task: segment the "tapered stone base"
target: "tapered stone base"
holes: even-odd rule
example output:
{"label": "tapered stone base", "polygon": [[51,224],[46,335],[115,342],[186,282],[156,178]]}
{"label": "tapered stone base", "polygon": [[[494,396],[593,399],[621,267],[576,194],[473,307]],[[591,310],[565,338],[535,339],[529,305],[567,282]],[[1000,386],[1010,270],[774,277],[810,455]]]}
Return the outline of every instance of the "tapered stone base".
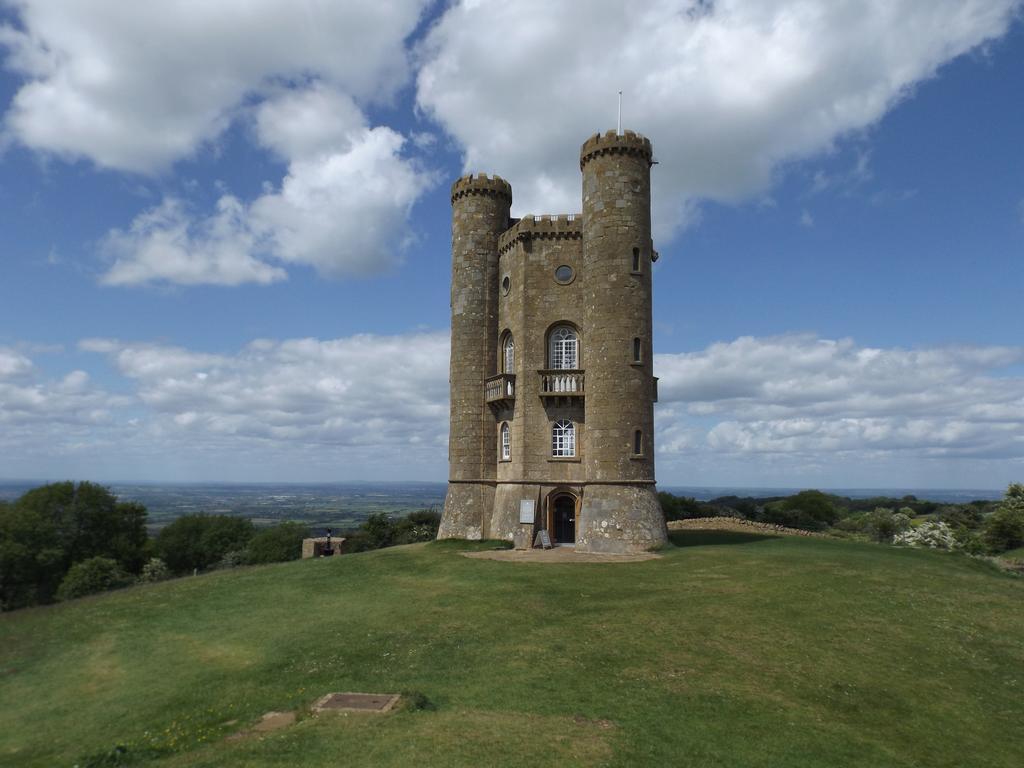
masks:
{"label": "tapered stone base", "polygon": [[520,520],[521,502],[531,500],[534,504],[534,519],[530,521],[531,526],[539,517],[541,505],[540,494],[540,485],[510,484],[499,483],[495,490],[494,505],[490,517],[490,522],[487,528],[487,538],[508,540],[513,541],[515,534],[520,528]]}
{"label": "tapered stone base", "polygon": [[494,504],[494,486],[483,483],[449,483],[442,518],[437,537],[439,539],[456,539],[479,540],[488,536],[485,530],[485,521],[489,522]]}
{"label": "tapered stone base", "polygon": [[643,552],[663,545],[667,540],[667,531],[664,515],[653,485],[601,485],[591,484],[586,487],[577,521],[576,550],[582,552],[621,554]]}

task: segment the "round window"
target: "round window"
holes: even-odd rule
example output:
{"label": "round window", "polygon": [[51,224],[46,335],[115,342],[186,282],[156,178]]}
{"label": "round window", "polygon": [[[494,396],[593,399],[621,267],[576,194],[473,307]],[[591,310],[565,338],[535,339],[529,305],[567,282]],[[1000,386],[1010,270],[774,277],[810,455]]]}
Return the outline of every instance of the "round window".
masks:
{"label": "round window", "polygon": [[555,277],[556,281],[562,284],[570,283],[574,277],[574,271],[569,265],[561,265],[555,269]]}
{"label": "round window", "polygon": [[510,288],[510,277],[506,275],[503,277],[501,285],[502,289],[504,295],[508,295]]}

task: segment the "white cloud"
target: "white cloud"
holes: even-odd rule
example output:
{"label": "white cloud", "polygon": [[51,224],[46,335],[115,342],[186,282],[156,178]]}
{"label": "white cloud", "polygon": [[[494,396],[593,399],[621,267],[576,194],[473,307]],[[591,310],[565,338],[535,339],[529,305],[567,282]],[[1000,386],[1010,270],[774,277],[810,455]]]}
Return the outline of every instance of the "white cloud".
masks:
{"label": "white cloud", "polygon": [[174,195],[137,215],[128,226],[111,229],[100,247],[111,266],[101,280],[114,286],[158,282],[186,285],[268,283],[286,279],[289,264],[310,265],[327,275],[372,274],[392,269],[413,237],[406,221],[411,205],[433,182],[433,175],[402,155],[405,137],[387,126],[370,127],[360,106],[389,100],[410,75],[404,40],[414,29],[427,0],[301,4],[272,0],[197,3],[180,0],[155,6],[100,0],[93,2],[13,2],[23,28],[0,25],[0,45],[8,49],[6,65],[24,80],[5,117],[7,132],[27,147],[69,159],[86,158],[102,168],[148,173],[164,170],[220,136],[233,121],[251,122],[250,137],[288,163],[287,175],[256,200],[242,200],[225,190],[212,212],[203,212]]}
{"label": "white cloud", "polygon": [[656,234],[663,238],[690,220],[695,199],[736,201],[764,192],[780,162],[827,150],[838,137],[873,125],[918,82],[933,75],[942,64],[1005,32],[1020,4],[1019,0],[892,0],[888,2],[840,3],[831,1],[659,0],[638,5],[609,0],[586,4],[552,0],[506,3],[493,0],[454,3],[431,32],[420,53],[423,63],[418,75],[418,102],[464,146],[466,169],[498,172],[513,182],[516,212],[570,212],[579,210],[578,148],[587,135],[615,126],[615,92],[622,88],[624,124],[652,137],[660,164],[653,172]]}
{"label": "white cloud", "polygon": [[[58,378],[46,378],[22,353],[0,348],[0,455],[6,457],[0,475],[54,476],[54,467],[73,466],[75,475],[126,479],[134,473],[156,479],[313,479],[445,477],[448,411],[448,333],[436,332],[391,336],[361,335],[336,339],[256,340],[233,353],[211,354],[165,344],[98,339],[81,340],[79,350],[104,356],[123,379],[115,395],[78,369]],[[1024,472],[1024,378],[1014,372],[1024,361],[1024,348],[968,346],[912,350],[862,347],[851,341],[795,335],[769,338],[743,338],[715,344],[699,352],[655,356],[661,399],[656,411],[659,479],[664,483],[792,485],[801,483],[910,486],[1004,485]]]}
{"label": "white cloud", "polygon": [[0,26],[0,45],[8,49],[6,66],[24,79],[5,118],[8,129],[25,146],[71,158],[86,158],[102,167],[147,173],[163,169],[223,133],[249,95],[266,93],[283,81],[300,81],[312,75],[363,101],[388,99],[410,74],[403,40],[416,26],[426,0],[396,0],[392,2],[297,3],[280,0],[226,0],[211,2],[126,3],[119,0],[7,0],[17,13],[21,24]]}
{"label": "white cloud", "polygon": [[127,230],[112,229],[104,239],[100,249],[112,263],[102,282],[112,285],[127,285],[153,281],[164,281],[183,285],[206,284],[235,285],[246,282],[266,284],[287,278],[285,271],[252,256],[258,239],[248,225],[246,207],[234,197],[226,195],[218,201],[216,214],[193,220],[182,200],[167,197],[161,204],[138,215]]}
{"label": "white cloud", "polygon": [[1024,378],[1003,371],[1024,361],[1024,347],[954,347],[912,350],[859,347],[851,340],[826,340],[806,334],[769,338],[742,337],[732,342],[714,344],[701,352],[655,356],[662,403],[658,427],[668,438],[659,446],[662,453],[675,454],[796,455],[825,457],[909,454],[919,458],[966,457],[1018,460],[1024,458]]}
{"label": "white cloud", "polygon": [[410,207],[433,182],[432,175],[417,168],[400,154],[405,141],[401,135],[386,126],[363,130],[349,137],[349,146],[344,150],[294,160],[278,191],[258,198],[250,207],[250,226],[267,239],[269,254],[285,262],[312,265],[322,273],[331,275],[372,274],[385,271],[396,264],[413,236],[407,222]]}
{"label": "white cloud", "polygon": [[259,104],[255,111],[255,126],[259,143],[286,159],[311,159],[349,149],[354,135],[363,132],[366,127],[364,116],[351,97],[320,82],[314,82],[307,88],[300,90],[283,89]]}
{"label": "white cloud", "polygon": [[161,430],[184,431],[194,440],[231,438],[240,442],[261,441],[358,447],[372,455],[420,443],[441,456],[447,419],[447,334],[425,333],[391,337],[362,335],[337,340],[297,339],[282,341],[256,340],[235,355],[208,355],[165,345],[123,343],[106,339],[82,341],[81,349],[108,354],[119,372],[135,382],[138,400],[152,410],[154,422]]}
{"label": "white cloud", "polygon": [[214,215],[194,217],[181,201],[171,198],[137,216],[127,231],[114,229],[106,237],[101,248],[113,264],[102,280],[117,285],[151,282],[234,285],[249,282],[265,284],[287,278],[280,263],[309,265],[330,276],[382,273],[397,264],[412,237],[407,221],[410,207],[433,182],[434,176],[401,155],[406,139],[388,127],[367,128],[364,117],[351,98],[318,82],[302,90],[282,90],[259,105],[255,113],[255,132],[261,144],[290,160],[288,172],[279,187],[246,204],[229,194],[221,196]]}
{"label": "white cloud", "polygon": [[33,366],[31,360],[20,353],[8,348],[0,347],[0,379],[8,379],[22,376],[32,370]]}

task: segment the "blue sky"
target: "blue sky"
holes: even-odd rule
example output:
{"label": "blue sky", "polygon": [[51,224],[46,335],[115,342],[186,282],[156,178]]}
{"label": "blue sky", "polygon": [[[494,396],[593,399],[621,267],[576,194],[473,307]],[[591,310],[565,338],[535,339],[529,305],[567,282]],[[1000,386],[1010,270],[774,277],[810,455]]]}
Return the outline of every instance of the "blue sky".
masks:
{"label": "blue sky", "polygon": [[615,126],[615,91],[623,89],[624,125],[649,135],[655,146],[655,352],[662,397],[656,411],[658,479],[662,484],[998,488],[1024,477],[1024,325],[1019,297],[1024,276],[1024,28],[1018,0],[902,2],[652,2],[643,13],[624,3],[597,2],[584,21],[573,3],[348,3],[334,7],[262,0],[241,5],[176,2],[126,12],[123,2],[0,3],[0,478],[79,478],[111,481],[437,479],[446,477],[449,183],[465,170],[498,172],[514,184],[514,214],[579,211],[578,147],[590,133]]}

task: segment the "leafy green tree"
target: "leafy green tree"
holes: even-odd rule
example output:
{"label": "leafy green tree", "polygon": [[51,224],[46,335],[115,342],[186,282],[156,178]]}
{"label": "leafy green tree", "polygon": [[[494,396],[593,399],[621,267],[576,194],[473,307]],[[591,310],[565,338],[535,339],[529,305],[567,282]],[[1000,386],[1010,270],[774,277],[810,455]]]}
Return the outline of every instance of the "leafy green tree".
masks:
{"label": "leafy green tree", "polygon": [[228,552],[243,552],[254,533],[254,527],[248,519],[224,515],[209,515],[201,513],[181,516],[161,530],[157,537],[156,550],[174,574],[183,574],[198,570],[204,570],[217,564]]}
{"label": "leafy green tree", "polygon": [[6,611],[51,600],[65,571],[64,553],[57,540],[55,530],[50,520],[33,510],[22,510],[14,505],[0,502],[0,610]]}
{"label": "leafy green tree", "polygon": [[70,568],[61,583],[57,593],[58,600],[68,600],[130,585],[133,580],[131,576],[124,572],[118,563],[112,559],[104,557],[94,557],[76,563]]}
{"label": "leafy green tree", "polygon": [[142,505],[132,502],[121,502],[105,487],[89,482],[75,483],[68,481],[44,485],[27,492],[14,504],[21,513],[38,515],[52,525],[56,545],[62,550],[64,569],[69,568],[74,563],[97,556],[113,559],[129,572],[138,573],[147,558],[146,510]]}
{"label": "leafy green tree", "polygon": [[386,513],[378,512],[370,515],[360,528],[371,548],[376,549],[391,546],[394,536],[394,524]]}
{"label": "leafy green tree", "polygon": [[839,512],[829,495],[817,490],[805,490],[784,499],[764,505],[763,521],[779,525],[810,530],[821,530],[833,524],[839,517]]}
{"label": "leafy green tree", "polygon": [[1024,546],[1024,484],[1013,483],[1009,486],[1000,505],[987,519],[984,526],[983,535],[986,544],[992,552],[998,553]]}
{"label": "leafy green tree", "polygon": [[702,517],[707,515],[700,503],[691,497],[681,497],[665,492],[658,492],[658,498],[667,521]]}
{"label": "leafy green tree", "polygon": [[253,564],[280,562],[299,559],[302,552],[302,541],[309,535],[308,528],[300,523],[292,522],[284,522],[272,527],[261,530],[255,533],[249,542],[244,557],[245,562]]}

